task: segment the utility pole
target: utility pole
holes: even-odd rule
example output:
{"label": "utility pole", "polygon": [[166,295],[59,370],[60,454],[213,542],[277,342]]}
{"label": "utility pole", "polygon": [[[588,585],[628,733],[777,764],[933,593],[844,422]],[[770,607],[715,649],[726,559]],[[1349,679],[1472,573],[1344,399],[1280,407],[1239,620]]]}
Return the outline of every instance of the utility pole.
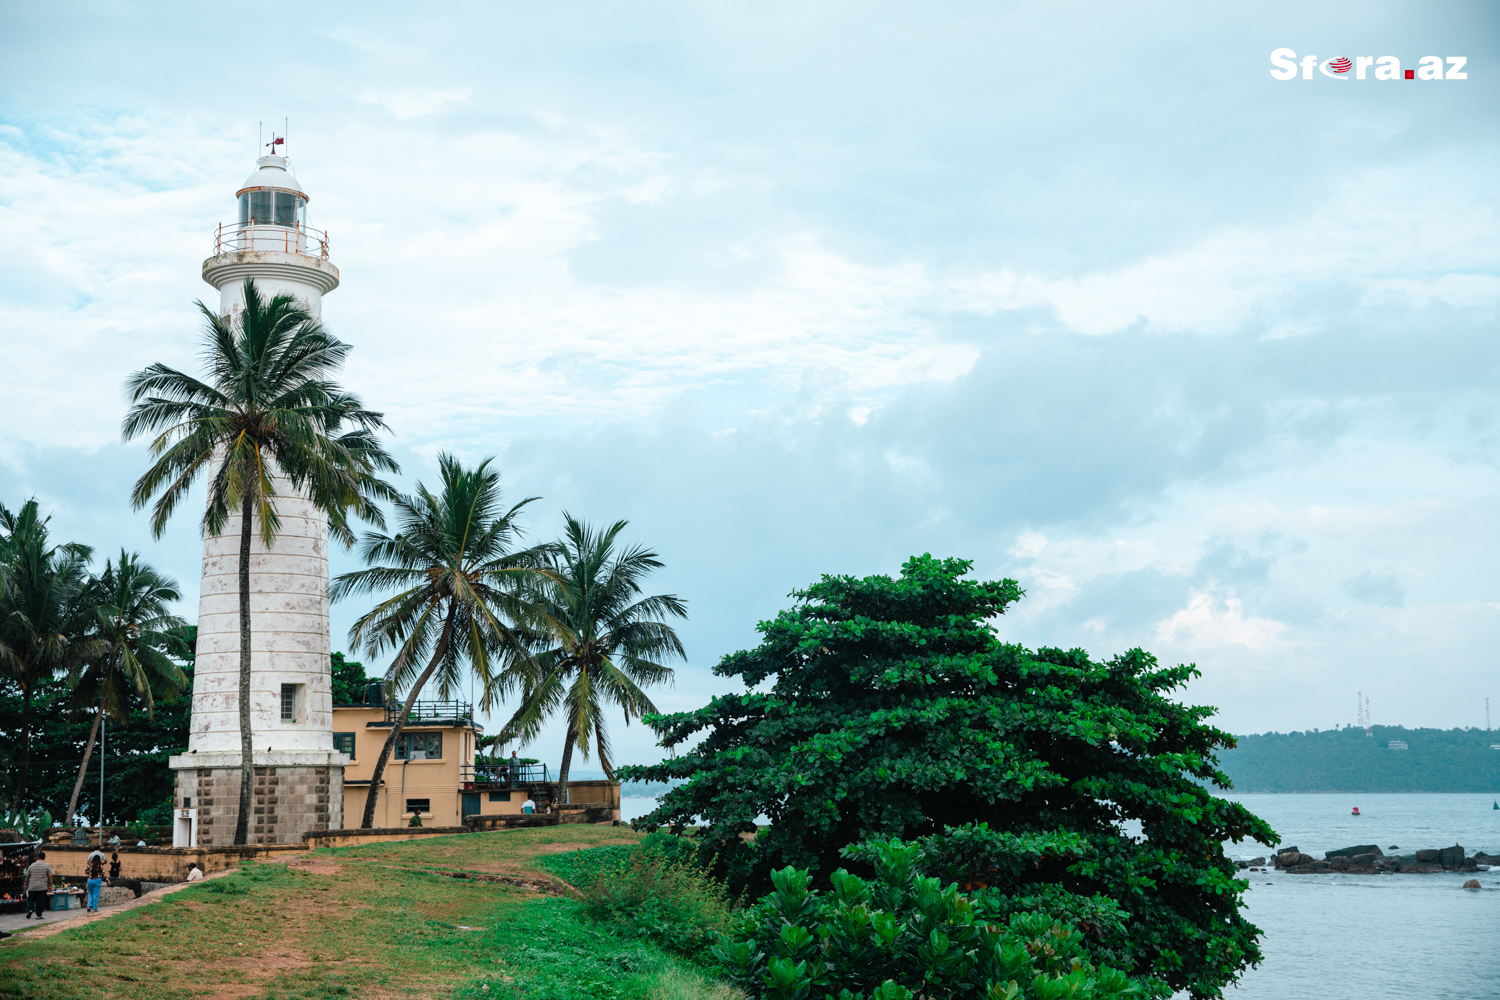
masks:
{"label": "utility pole", "polygon": [[101,712],[100,723],[100,745],[99,749],[100,769],[99,812],[97,823],[99,830],[99,848],[101,852],[104,845],[103,809],[104,803],[105,740],[107,716]]}

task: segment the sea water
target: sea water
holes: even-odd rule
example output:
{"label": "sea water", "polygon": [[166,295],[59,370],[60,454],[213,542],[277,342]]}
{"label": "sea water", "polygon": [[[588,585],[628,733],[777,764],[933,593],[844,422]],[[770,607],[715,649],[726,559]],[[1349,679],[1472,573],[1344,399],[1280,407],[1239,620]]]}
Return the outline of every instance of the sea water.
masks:
{"label": "sea water", "polygon": [[[1379,875],[1242,873],[1248,882],[1246,916],[1261,929],[1264,961],[1224,993],[1229,1000],[1493,1000],[1500,1000],[1500,869],[1487,872]],[[1500,810],[1492,809],[1493,796],[1464,794],[1227,794],[1272,825],[1282,843],[1318,857],[1328,850],[1373,843],[1389,854],[1461,844],[1469,855],[1479,851],[1500,855]],[[1253,842],[1225,844],[1226,855],[1237,860],[1271,856],[1271,849]],[[635,818],[655,808],[655,799],[622,799],[622,818]],[[1465,891],[1462,883],[1477,878],[1483,888]]]}
{"label": "sea water", "polygon": [[[1263,964],[1246,972],[1237,988],[1225,991],[1230,1000],[1339,1000],[1343,998],[1439,998],[1457,1000],[1500,998],[1500,867],[1487,872],[1377,875],[1289,874],[1274,871],[1248,872],[1247,917],[1262,930]],[[1500,812],[1489,794],[1228,794],[1274,827],[1282,843],[1319,858],[1327,850],[1373,843],[1389,854],[1461,844],[1469,856],[1478,851],[1500,855]],[[1229,844],[1224,847],[1230,858],[1269,857],[1271,851],[1256,843]],[[1468,879],[1478,879],[1481,890],[1462,889]]]}

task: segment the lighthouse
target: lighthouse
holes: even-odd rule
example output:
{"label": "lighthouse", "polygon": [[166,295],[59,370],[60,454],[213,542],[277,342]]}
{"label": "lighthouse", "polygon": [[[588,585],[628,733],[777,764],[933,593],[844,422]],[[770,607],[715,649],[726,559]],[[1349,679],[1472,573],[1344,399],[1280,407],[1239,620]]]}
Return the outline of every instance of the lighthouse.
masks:
{"label": "lighthouse", "polygon": [[[282,525],[271,548],[255,532],[250,559],[251,649],[251,725],[254,775],[253,814],[248,825],[248,844],[299,843],[306,832],[342,828],[343,769],[349,758],[333,749],[326,516],[286,485],[273,502]],[[240,518],[231,515],[222,533],[205,538],[188,752],[170,759],[175,773],[174,846],[225,846],[233,844],[241,784],[238,585]],[[328,235],[307,225],[308,196],[283,155],[266,155],[236,192],[238,218],[215,229],[213,255],[202,264],[203,279],[220,293],[219,314],[232,317],[244,307],[244,279],[253,278],[263,298],[289,293],[312,316],[321,318],[322,297],[339,285],[339,271],[328,259]]]}

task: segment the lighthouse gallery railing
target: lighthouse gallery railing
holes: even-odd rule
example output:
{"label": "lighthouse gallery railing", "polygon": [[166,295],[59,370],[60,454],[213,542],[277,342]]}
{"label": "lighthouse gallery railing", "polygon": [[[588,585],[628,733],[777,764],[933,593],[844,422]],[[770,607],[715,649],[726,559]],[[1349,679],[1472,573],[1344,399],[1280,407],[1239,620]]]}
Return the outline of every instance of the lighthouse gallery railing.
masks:
{"label": "lighthouse gallery railing", "polygon": [[292,227],[250,222],[250,223],[219,224],[216,229],[214,255],[253,250],[293,253],[327,260],[329,256],[329,241],[327,233],[302,224]]}

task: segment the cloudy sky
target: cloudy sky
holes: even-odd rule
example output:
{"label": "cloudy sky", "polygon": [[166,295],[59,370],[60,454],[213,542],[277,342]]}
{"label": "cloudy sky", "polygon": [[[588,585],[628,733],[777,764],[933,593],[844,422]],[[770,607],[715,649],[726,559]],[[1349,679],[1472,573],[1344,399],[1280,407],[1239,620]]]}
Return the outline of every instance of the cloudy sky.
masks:
{"label": "cloudy sky", "polygon": [[[5,4],[0,26],[0,502],[39,496],[62,534],[108,550],[137,548],[182,579],[195,610],[200,540],[190,517],[154,543],[126,495],[146,456],[118,439],[124,374],[153,361],[194,364],[201,263],[257,153],[257,129],[289,123],[289,151],[344,279],[323,312],[333,332],[356,345],[346,381],[388,417],[407,483],[432,478],[437,451],[498,459],[512,496],[539,494],[531,531],[550,537],[565,509],[595,520],[621,519],[668,564],[654,584],[689,600],[688,662],[658,704],[687,709],[725,686],[709,669],[818,574],[892,572],[913,552],[968,556],[982,576],[1014,576],[1028,595],[998,626],[1007,639],[1111,653],[1139,645],[1204,670],[1186,697],[1220,707],[1220,725],[1239,733],[1352,723],[1356,689],[1368,693],[1376,722],[1414,726],[1482,726],[1500,655],[1500,407],[1497,378],[1500,14],[1491,2],[1194,3],[512,4],[389,5]],[[1466,56],[1464,81],[1273,80],[1269,53],[1280,46],[1304,56]],[[622,759],[657,753],[640,726],[616,734]],[[358,608],[335,608],[335,647]],[[557,733],[536,749],[555,760]]]}

